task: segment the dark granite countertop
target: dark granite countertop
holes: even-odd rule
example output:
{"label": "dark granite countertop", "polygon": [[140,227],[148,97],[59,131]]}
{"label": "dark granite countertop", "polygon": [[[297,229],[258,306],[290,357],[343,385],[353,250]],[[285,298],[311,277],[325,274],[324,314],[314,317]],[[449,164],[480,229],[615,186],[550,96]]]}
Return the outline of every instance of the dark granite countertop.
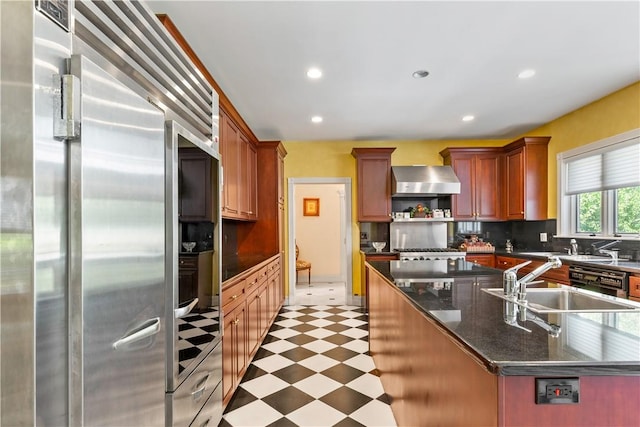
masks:
{"label": "dark granite countertop", "polygon": [[[605,256],[601,257],[603,259],[596,261],[590,260],[570,259],[572,258],[565,253],[552,252],[559,256],[563,264],[570,265],[574,264],[585,265],[592,267],[596,267],[600,266],[608,269],[624,271],[635,273],[640,273],[640,261],[619,259],[614,261]],[[516,251],[509,253],[505,251],[495,251],[496,255],[527,258],[532,259],[546,260],[550,252],[534,251]]]}
{"label": "dark granite countertop", "polygon": [[[504,300],[480,290],[484,288],[502,288],[502,271],[461,261],[369,261],[368,263],[402,291],[413,304],[444,327],[450,334],[480,358],[491,372],[501,375],[640,375],[640,311],[626,313],[570,313],[540,314],[539,318],[558,325],[561,329],[559,336],[555,338],[533,321],[517,322],[532,332],[506,324],[503,319]],[[550,287],[557,287],[556,283],[546,285]]]}
{"label": "dark granite countertop", "polygon": [[241,256],[237,255],[222,255],[222,283],[244,272],[276,255],[277,254],[271,254],[267,255],[263,254],[257,254]]}

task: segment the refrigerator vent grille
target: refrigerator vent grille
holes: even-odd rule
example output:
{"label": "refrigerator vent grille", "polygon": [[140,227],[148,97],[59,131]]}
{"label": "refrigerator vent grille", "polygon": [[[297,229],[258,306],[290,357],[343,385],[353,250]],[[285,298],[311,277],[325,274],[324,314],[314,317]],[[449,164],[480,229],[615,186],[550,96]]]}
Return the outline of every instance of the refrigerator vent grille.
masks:
{"label": "refrigerator vent grille", "polygon": [[164,105],[187,122],[206,137],[217,143],[219,122],[218,95],[152,12],[142,2],[121,1],[109,2],[105,1],[93,2],[76,0],[74,15],[74,35],[102,55],[122,73],[126,75],[145,90],[156,104]]}

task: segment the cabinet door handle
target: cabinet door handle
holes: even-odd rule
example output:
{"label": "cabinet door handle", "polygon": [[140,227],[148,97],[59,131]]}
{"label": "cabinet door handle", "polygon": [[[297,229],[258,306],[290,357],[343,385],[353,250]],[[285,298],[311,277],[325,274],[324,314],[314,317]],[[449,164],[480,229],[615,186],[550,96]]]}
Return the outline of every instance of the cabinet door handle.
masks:
{"label": "cabinet door handle", "polygon": [[239,319],[237,317],[233,322],[234,325],[237,325],[239,323]]}
{"label": "cabinet door handle", "polygon": [[231,296],[231,299],[234,300],[238,298],[238,296],[239,295],[235,294]]}

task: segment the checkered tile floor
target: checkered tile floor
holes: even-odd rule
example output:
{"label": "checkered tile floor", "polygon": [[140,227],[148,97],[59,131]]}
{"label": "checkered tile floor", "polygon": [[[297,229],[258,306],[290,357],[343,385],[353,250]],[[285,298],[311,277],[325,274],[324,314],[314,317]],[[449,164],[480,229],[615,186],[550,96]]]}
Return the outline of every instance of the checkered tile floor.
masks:
{"label": "checkered tile floor", "polygon": [[368,328],[367,317],[357,306],[284,306],[277,318],[225,411],[220,427],[262,426],[396,426],[388,398],[383,389],[372,358],[368,355]]}
{"label": "checkered tile floor", "polygon": [[219,312],[216,308],[208,309],[196,310],[183,318],[177,319],[178,329],[179,371],[180,374],[189,364],[196,357],[208,346],[219,333]]}

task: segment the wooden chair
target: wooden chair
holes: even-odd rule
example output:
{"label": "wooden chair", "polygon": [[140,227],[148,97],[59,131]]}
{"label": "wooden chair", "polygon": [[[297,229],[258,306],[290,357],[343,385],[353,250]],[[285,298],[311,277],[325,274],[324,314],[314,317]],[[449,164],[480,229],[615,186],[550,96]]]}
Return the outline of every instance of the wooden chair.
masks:
{"label": "wooden chair", "polygon": [[299,255],[299,249],[297,243],[296,245],[296,285],[298,282],[298,272],[301,271],[308,270],[308,281],[310,285],[311,267],[311,263],[307,261],[298,259]]}

